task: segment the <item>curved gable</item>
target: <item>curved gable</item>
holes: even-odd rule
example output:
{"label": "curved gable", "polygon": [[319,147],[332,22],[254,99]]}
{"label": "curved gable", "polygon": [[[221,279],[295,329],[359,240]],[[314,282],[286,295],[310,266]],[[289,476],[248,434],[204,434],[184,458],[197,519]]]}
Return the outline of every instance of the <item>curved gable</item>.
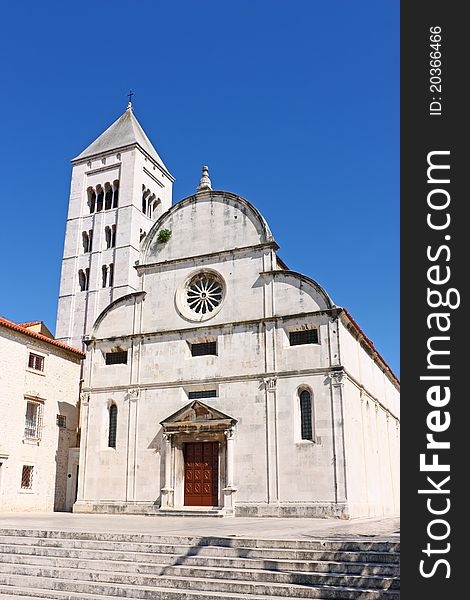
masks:
{"label": "curved gable", "polygon": [[[204,191],[188,197],[180,201],[156,221],[146,238],[142,250],[143,264],[173,260],[193,256],[215,253],[232,249],[253,246],[273,241],[272,234],[266,222],[259,212],[250,202],[238,195],[221,191]],[[165,242],[158,241],[159,232],[164,229],[171,231],[171,238]]]}
{"label": "curved gable", "polygon": [[295,314],[305,312],[310,312],[330,309],[335,306],[332,300],[322,286],[312,279],[299,273],[288,270],[278,270],[269,272],[274,276],[275,288],[275,299],[276,313],[280,315]]}
{"label": "curved gable", "polygon": [[134,330],[134,322],[135,308],[136,304],[142,301],[145,296],[145,292],[136,292],[121,297],[109,304],[101,313],[95,321],[92,331],[92,337],[99,338],[104,338],[121,336],[131,334]]}

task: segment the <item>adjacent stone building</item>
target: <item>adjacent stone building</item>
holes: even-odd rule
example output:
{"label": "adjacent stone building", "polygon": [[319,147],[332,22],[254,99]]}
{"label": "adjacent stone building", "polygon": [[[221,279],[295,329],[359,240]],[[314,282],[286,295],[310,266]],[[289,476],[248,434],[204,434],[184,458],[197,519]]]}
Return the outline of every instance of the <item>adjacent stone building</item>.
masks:
{"label": "adjacent stone building", "polygon": [[46,511],[70,509],[75,499],[77,476],[76,470],[68,476],[69,450],[77,445],[77,409],[80,375],[80,363],[84,356],[81,352],[55,340],[42,322],[36,322],[19,325],[0,317],[0,354],[2,365],[0,372],[0,511]]}
{"label": "adjacent stone building", "polygon": [[321,516],[350,517],[398,512],[399,384],[386,363],[346,310],[336,305],[319,283],[288,268],[277,254],[278,247],[265,220],[251,202],[234,193],[213,190],[206,166],[196,193],[171,206],[171,185],[173,180],[135,118],[130,104],[125,114],[73,161],[72,187],[63,264],[57,328],[59,338],[79,348],[87,346],[82,399],[79,491],[75,512],[201,512],[257,516]]}

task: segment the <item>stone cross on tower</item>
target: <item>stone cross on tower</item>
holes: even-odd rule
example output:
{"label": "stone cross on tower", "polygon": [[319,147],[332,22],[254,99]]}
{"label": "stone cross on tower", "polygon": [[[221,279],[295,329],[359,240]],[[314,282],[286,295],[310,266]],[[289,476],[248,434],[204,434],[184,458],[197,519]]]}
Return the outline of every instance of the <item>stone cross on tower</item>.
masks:
{"label": "stone cross on tower", "polygon": [[127,109],[132,109],[132,96],[135,95],[133,91],[131,89],[128,94],[129,100],[128,104]]}

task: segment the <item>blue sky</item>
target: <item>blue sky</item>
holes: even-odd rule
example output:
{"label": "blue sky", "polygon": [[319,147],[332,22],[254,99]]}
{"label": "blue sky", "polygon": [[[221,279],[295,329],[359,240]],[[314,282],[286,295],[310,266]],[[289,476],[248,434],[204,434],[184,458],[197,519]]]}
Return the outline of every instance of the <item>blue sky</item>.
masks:
{"label": "blue sky", "polygon": [[174,201],[194,192],[203,162],[209,165],[213,187],[239,193],[255,204],[267,220],[281,248],[279,254],[291,269],[308,274],[324,286],[336,303],[348,309],[397,374],[399,360],[399,2],[306,0],[287,3],[275,0],[199,1],[98,0],[92,3],[50,2],[5,3],[0,24],[2,141],[0,156],[2,179],[1,293],[0,314],[17,322],[42,319],[54,331],[71,168],[70,161],[126,109],[128,88],[133,88],[135,114],[175,178]]}

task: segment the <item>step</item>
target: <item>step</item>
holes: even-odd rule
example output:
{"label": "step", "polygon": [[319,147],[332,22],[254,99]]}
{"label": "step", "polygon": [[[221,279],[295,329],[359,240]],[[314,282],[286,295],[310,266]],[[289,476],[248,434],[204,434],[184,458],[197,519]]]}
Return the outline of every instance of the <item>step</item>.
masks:
{"label": "step", "polygon": [[324,561],[267,560],[248,558],[212,557],[204,557],[187,555],[179,556],[173,554],[132,552],[124,552],[116,550],[84,549],[75,549],[29,545],[0,544],[0,552],[1,560],[5,562],[17,562],[25,564],[41,564],[32,561],[39,559],[47,560],[56,558],[87,559],[106,561],[121,561],[163,565],[176,564],[183,564],[191,566],[205,566],[229,569],[236,568],[277,570],[278,571],[337,572],[353,574],[379,575],[386,576],[399,576],[399,568],[398,564],[342,561]]}
{"label": "step", "polygon": [[240,569],[234,568],[230,570],[208,566],[195,566],[183,564],[162,565],[121,561],[110,561],[36,557],[33,561],[30,556],[28,561],[3,561],[1,571],[15,574],[19,567],[29,566],[62,569],[72,569],[76,571],[75,577],[80,579],[80,571],[95,572],[95,571],[106,572],[116,575],[120,573],[128,576],[132,574],[172,577],[183,577],[224,580],[229,579],[243,582],[248,581],[255,583],[271,583],[305,585],[330,585],[379,589],[398,589],[399,581],[398,577],[386,577],[382,575],[374,575],[341,573],[293,571],[287,572],[264,569]]}
{"label": "step", "polygon": [[[30,598],[34,597],[53,598],[65,598],[71,600],[77,592],[81,594],[80,600],[86,598],[86,594],[93,599],[109,596],[130,598],[170,600],[232,600],[244,598],[248,600],[266,600],[280,596],[274,585],[266,587],[266,592],[255,591],[255,586],[247,584],[244,591],[235,592],[230,588],[230,584],[223,590],[200,590],[200,580],[193,580],[191,586],[180,589],[165,586],[165,582],[161,581],[154,586],[137,585],[129,581],[124,585],[108,582],[93,582],[78,581],[62,578],[39,577],[35,575],[13,575],[0,573],[0,590],[4,590],[11,586],[27,590]],[[309,598],[319,600],[399,600],[399,591],[391,591],[354,589],[342,587],[309,587],[301,586],[294,588],[290,587],[284,587],[286,593],[282,596],[295,600],[302,598]],[[33,590],[45,590],[42,596],[34,595]],[[69,595],[53,596],[57,591],[64,592]]]}
{"label": "step", "polygon": [[59,548],[117,550],[135,552],[160,553],[177,555],[245,558],[298,560],[302,561],[317,560],[352,561],[380,563],[399,563],[399,554],[395,552],[358,552],[347,550],[334,551],[328,550],[304,550],[269,548],[232,547],[203,545],[197,546],[158,543],[138,542],[122,542],[60,538],[35,538],[4,536],[0,536],[0,545],[9,545],[13,542],[17,546],[33,544],[37,546]]}
{"label": "step", "polygon": [[19,537],[44,538],[117,542],[157,543],[171,545],[207,546],[265,548],[320,550],[332,550],[386,552],[399,552],[400,546],[399,541],[387,540],[365,540],[356,538],[340,539],[328,538],[306,540],[286,539],[262,539],[231,536],[169,536],[161,535],[100,532],[65,531],[26,529],[10,529],[0,528],[0,538],[7,536]]}
{"label": "step", "polygon": [[201,517],[205,518],[209,517],[216,518],[220,518],[229,516],[233,516],[228,514],[222,510],[189,510],[167,509],[158,509],[153,513],[146,516],[155,517]]}
{"label": "step", "polygon": [[[276,597],[289,597],[293,591],[297,597],[311,598],[311,593],[314,588],[329,594],[330,590],[344,590],[354,597],[353,592],[363,593],[371,593],[375,590],[368,588],[354,587],[351,577],[341,579],[343,585],[334,585],[335,578],[325,577],[323,585],[318,581],[311,584],[299,584],[291,582],[285,582],[281,583],[238,580],[233,578],[220,579],[213,577],[201,577],[188,574],[184,576],[161,575],[156,576],[132,573],[115,573],[110,571],[84,570],[65,568],[43,567],[24,565],[10,565],[0,564],[0,583],[8,583],[8,578],[14,576],[24,576],[36,578],[36,586],[41,582],[40,587],[54,587],[56,580],[63,579],[68,581],[69,585],[78,583],[82,585],[81,591],[88,591],[89,585],[102,584],[114,584],[128,586],[162,587],[180,590],[200,590],[222,594],[230,592],[236,592],[242,594],[266,595]],[[13,573],[9,571],[13,566]]]}
{"label": "step", "polygon": [[[40,598],[44,600],[96,600],[97,598],[95,591],[91,594],[85,593],[58,590],[49,590],[41,588],[25,587],[5,585],[0,585],[0,598]],[[194,591],[189,593],[183,592],[175,592],[172,590],[164,590],[161,588],[147,588],[148,596],[133,596],[139,598],[165,599],[170,600],[221,600],[220,596],[211,593]],[[235,594],[231,593],[224,596],[223,600],[247,600],[246,594]],[[119,595],[109,595],[99,594],[99,600],[115,600]],[[268,600],[266,596],[250,596],[249,600]],[[121,597],[131,597],[124,595],[120,594]],[[297,600],[292,595],[290,599]],[[144,587],[141,591],[145,591]],[[321,600],[327,600],[323,598]]]}

